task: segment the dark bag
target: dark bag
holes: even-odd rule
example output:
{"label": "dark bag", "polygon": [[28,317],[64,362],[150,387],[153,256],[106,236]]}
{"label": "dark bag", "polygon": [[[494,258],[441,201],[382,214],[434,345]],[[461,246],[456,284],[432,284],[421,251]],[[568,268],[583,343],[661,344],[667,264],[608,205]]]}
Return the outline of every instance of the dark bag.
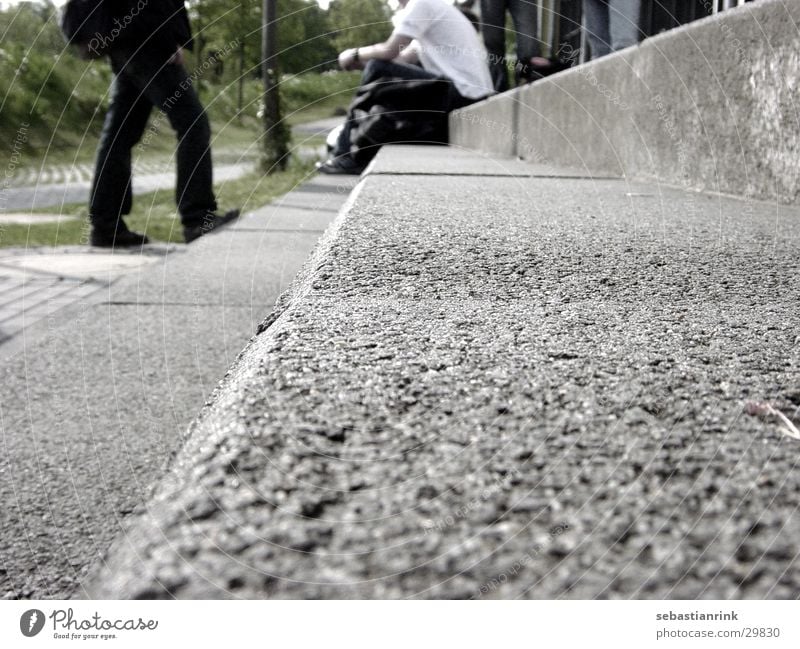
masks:
{"label": "dark bag", "polygon": [[85,59],[96,59],[104,56],[114,40],[112,34],[112,17],[107,2],[103,0],[68,0],[63,10],[61,18],[61,29],[67,43],[77,48],[80,56]]}
{"label": "dark bag", "polygon": [[367,164],[382,145],[395,143],[446,144],[448,140],[448,114],[456,105],[455,98],[457,94],[451,81],[443,78],[410,80],[397,78],[383,77],[370,84],[361,87],[350,107],[352,121],[350,135],[352,157],[360,164]]}

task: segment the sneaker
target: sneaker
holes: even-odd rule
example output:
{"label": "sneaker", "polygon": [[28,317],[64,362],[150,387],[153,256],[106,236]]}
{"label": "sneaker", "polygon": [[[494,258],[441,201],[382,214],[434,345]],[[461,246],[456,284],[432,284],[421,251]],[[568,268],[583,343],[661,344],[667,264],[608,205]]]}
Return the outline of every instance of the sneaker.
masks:
{"label": "sneaker", "polygon": [[324,162],[319,162],[315,165],[318,172],[329,175],[359,175],[364,171],[365,167],[355,164],[356,163],[347,164],[338,159],[329,159]]}
{"label": "sneaker", "polygon": [[149,243],[149,239],[146,235],[131,231],[127,227],[123,221],[121,219],[112,227],[93,225],[90,236],[90,245],[94,247],[105,247],[109,248],[122,247],[136,247]]}
{"label": "sneaker", "polygon": [[210,211],[198,225],[188,226],[184,227],[184,237],[187,244],[224,226],[237,219],[240,213],[239,209],[228,210],[224,215],[219,215]]}

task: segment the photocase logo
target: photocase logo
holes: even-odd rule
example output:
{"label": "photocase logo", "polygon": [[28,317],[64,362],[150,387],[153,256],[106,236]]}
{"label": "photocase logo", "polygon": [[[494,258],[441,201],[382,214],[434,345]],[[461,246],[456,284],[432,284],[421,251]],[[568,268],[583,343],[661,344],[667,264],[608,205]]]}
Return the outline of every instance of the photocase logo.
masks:
{"label": "photocase logo", "polygon": [[45,622],[45,616],[43,612],[37,609],[31,609],[24,612],[20,619],[20,629],[23,635],[27,637],[31,637],[35,636],[43,629]]}

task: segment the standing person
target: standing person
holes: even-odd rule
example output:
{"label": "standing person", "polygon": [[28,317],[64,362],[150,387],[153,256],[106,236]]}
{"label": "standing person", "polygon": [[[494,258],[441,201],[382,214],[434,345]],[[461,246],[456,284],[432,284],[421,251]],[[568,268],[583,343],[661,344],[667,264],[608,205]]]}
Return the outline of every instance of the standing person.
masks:
{"label": "standing person", "polygon": [[[469,19],[459,10],[444,0],[398,0],[401,9],[395,17],[393,32],[386,42],[345,50],[339,56],[340,67],[345,70],[364,69],[359,88],[387,78],[387,85],[413,81],[439,80],[450,89],[444,101],[444,113],[467,105],[494,93],[487,63],[486,51]],[[320,172],[331,174],[359,174],[364,166],[351,156],[351,133],[354,123],[354,112],[351,106],[347,120],[339,135],[330,159],[318,167]],[[421,95],[409,95],[404,110],[425,109],[429,98]]]}
{"label": "standing person", "polygon": [[584,22],[587,37],[590,47],[590,58],[595,59],[637,43],[639,34],[639,19],[641,8],[641,0],[583,0]]}
{"label": "standing person", "polygon": [[491,73],[495,90],[502,92],[508,90],[509,86],[506,59],[506,11],[510,13],[514,24],[517,61],[515,65],[517,82],[526,75],[520,73],[531,64],[544,67],[549,66],[549,61],[541,57],[541,47],[537,37],[537,0],[481,0],[481,17],[483,38],[488,51]]}
{"label": "standing person", "polygon": [[154,106],[165,112],[178,140],[176,201],[187,243],[234,220],[240,212],[234,209],[222,215],[216,214],[217,205],[212,186],[212,169],[209,122],[184,66],[183,48],[192,49],[192,34],[183,0],[122,0],[106,4],[116,27],[89,43],[89,49],[99,48],[109,57],[114,75],[109,106],[98,147],[96,167],[90,201],[91,245],[103,247],[138,246],[148,242],[147,236],[129,230],[122,217],[130,213],[132,205],[132,149],[141,139]]}

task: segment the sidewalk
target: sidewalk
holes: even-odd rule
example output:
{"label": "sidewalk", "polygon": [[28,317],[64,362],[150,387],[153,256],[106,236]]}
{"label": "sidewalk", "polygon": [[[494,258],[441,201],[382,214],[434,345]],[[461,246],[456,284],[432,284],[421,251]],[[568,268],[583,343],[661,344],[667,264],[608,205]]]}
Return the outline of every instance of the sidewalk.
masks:
{"label": "sidewalk", "polygon": [[[91,169],[87,172],[83,164],[76,169],[69,167],[46,169],[41,176],[28,174],[20,177],[16,184],[5,189],[4,194],[3,208],[0,212],[0,222],[4,212],[23,212],[77,203],[85,203],[91,188]],[[161,189],[169,189],[175,186],[174,160],[167,160],[162,164],[147,163],[135,166],[133,190],[134,195],[146,194]],[[253,171],[257,165],[251,160],[215,165],[214,174],[215,182],[235,180]],[[66,180],[58,182],[49,182],[51,175],[60,175]]]}
{"label": "sidewalk", "polygon": [[[37,210],[77,203],[85,203],[89,194],[94,169],[93,164],[77,163],[72,164],[37,166],[16,170],[14,175],[4,181],[2,206],[0,210],[0,224],[16,222],[14,217],[8,218],[12,213],[17,219]],[[165,155],[160,158],[135,159],[133,174],[133,194],[138,195],[175,187],[175,155]],[[252,145],[245,150],[229,148],[214,142],[214,182],[232,181],[256,170],[259,153],[258,146]],[[344,121],[342,117],[331,117],[293,126],[292,130],[299,144],[291,153],[302,159],[316,159],[325,153],[323,148],[306,144],[311,137],[326,135],[333,128]]]}
{"label": "sidewalk", "polygon": [[[40,312],[0,348],[2,455],[0,459],[0,498],[5,503],[0,520],[0,598],[70,598],[88,567],[102,557],[127,516],[145,504],[153,482],[161,476],[167,459],[180,447],[184,431],[281,292],[285,290],[353,186],[349,179],[314,178],[274,203],[244,216],[233,226],[186,246],[147,246],[142,254],[116,253],[91,272],[91,262],[109,253],[63,249],[45,252],[6,251],[0,261],[4,271],[26,277],[28,300],[43,298]],[[58,300],[71,298],[69,291],[83,291],[85,295],[64,308]],[[108,261],[126,273],[109,273]],[[33,294],[32,285],[42,282],[41,292]]]}
{"label": "sidewalk", "polygon": [[[107,251],[78,246],[19,248],[0,248],[0,359],[17,352],[21,341],[8,342],[26,327],[37,326],[47,316],[108,286],[112,281],[142,265],[155,263],[164,255],[177,250],[182,246],[150,245],[140,253],[121,250],[112,255]],[[37,208],[85,201],[88,194],[92,170],[90,165],[47,166],[40,169],[22,169],[7,181],[10,186],[5,188],[3,206],[0,210],[0,231],[4,225],[19,224],[25,225],[74,220],[72,216],[34,213]],[[174,160],[168,155],[161,159],[138,161],[135,166],[134,194],[139,194],[175,186]],[[255,170],[257,150],[239,151],[221,147],[216,154],[215,177],[217,181],[232,180]],[[340,116],[297,125],[292,129],[298,144],[291,153],[300,158],[318,159],[326,154],[323,146],[309,144],[309,138],[325,134],[342,121]]]}
{"label": "sidewalk", "polygon": [[[88,597],[263,597],[792,598],[800,589],[797,441],[781,432],[778,422],[745,414],[747,401],[766,401],[796,419],[798,388],[799,209],[745,201],[480,157],[452,149],[385,147],[285,298],[228,372],[150,499],[130,517],[108,556],[84,583]],[[236,252],[255,244],[230,233]],[[137,296],[163,294],[143,280]],[[242,316],[254,322],[268,311],[255,309]]]}

